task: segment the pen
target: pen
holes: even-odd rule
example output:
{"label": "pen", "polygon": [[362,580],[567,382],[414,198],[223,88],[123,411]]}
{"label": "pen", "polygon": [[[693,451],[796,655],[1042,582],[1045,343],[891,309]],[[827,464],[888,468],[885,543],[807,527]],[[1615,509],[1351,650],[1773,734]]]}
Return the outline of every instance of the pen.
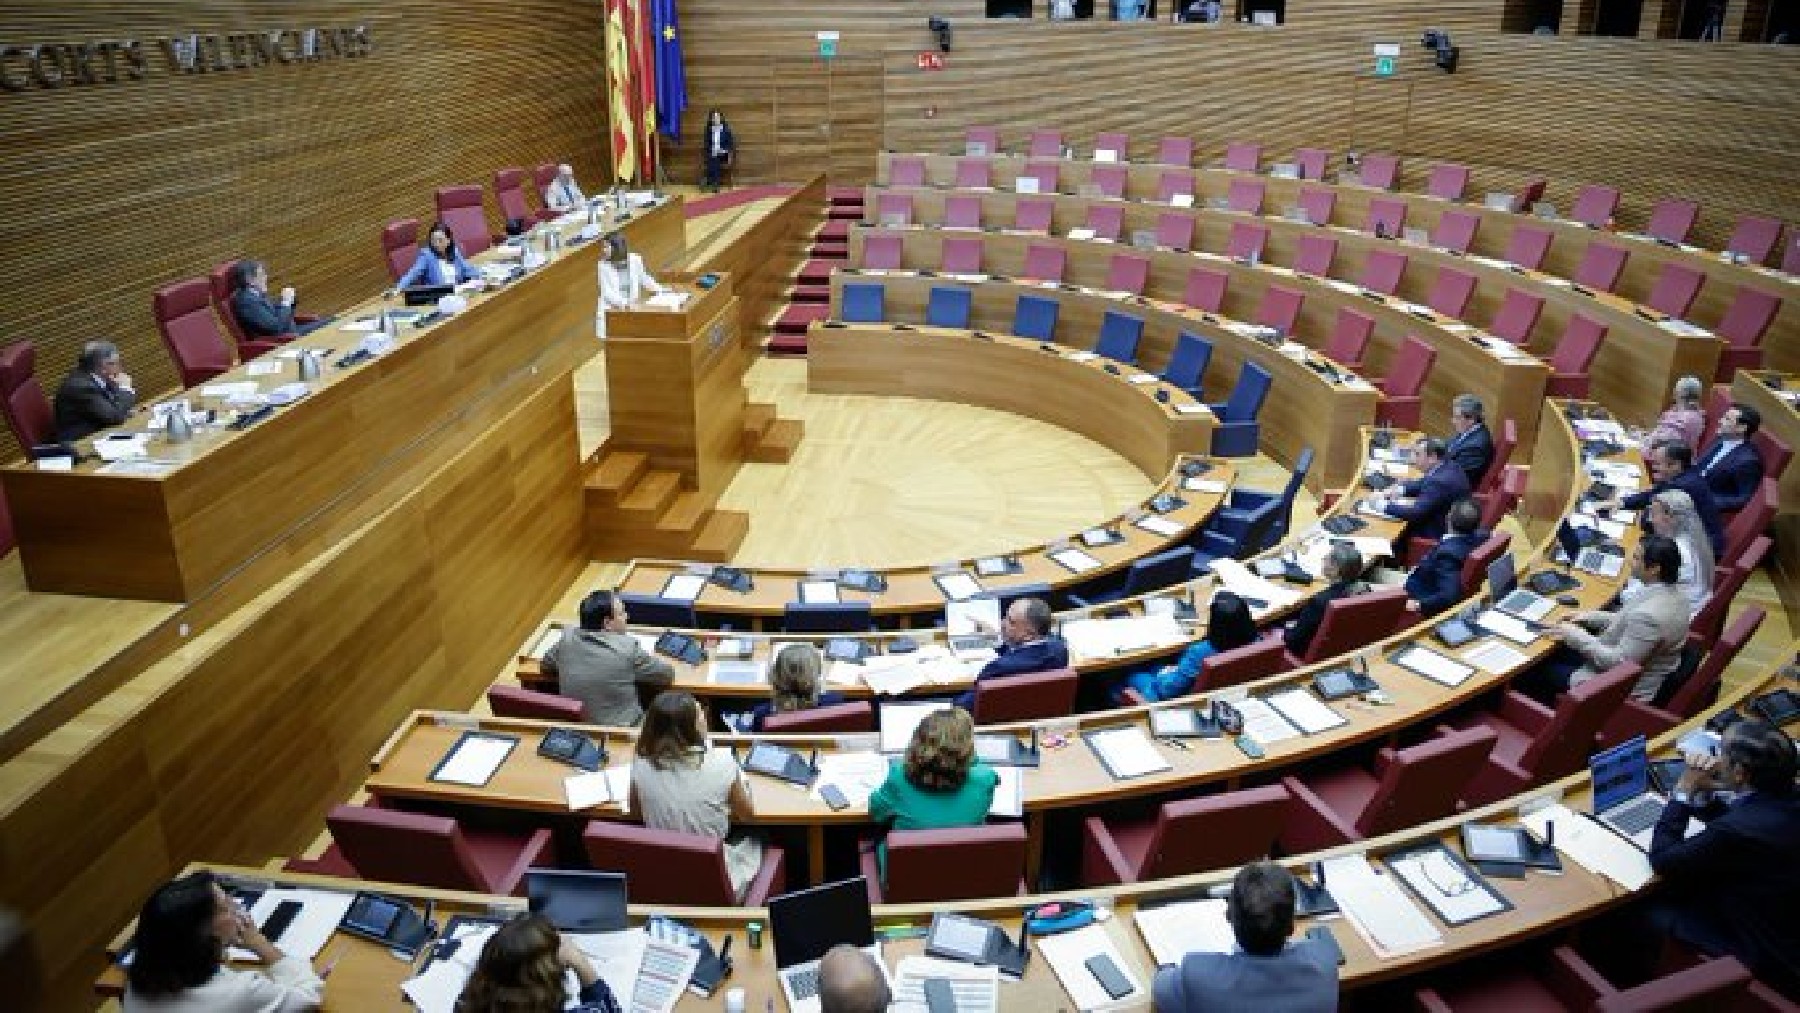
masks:
{"label": "pen", "polygon": [[1190,747],[1184,742],[1179,739],[1171,738],[1166,738],[1161,740],[1165,745],[1185,751],[1190,751]]}

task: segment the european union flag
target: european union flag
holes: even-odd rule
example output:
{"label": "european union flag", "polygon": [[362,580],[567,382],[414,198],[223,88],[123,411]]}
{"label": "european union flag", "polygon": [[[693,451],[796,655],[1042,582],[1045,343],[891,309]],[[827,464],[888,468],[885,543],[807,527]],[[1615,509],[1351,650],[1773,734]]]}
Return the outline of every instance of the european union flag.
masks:
{"label": "european union flag", "polygon": [[652,0],[652,24],[654,35],[655,91],[657,126],[661,133],[676,141],[680,140],[681,116],[687,105],[687,93],[681,41],[675,0]]}

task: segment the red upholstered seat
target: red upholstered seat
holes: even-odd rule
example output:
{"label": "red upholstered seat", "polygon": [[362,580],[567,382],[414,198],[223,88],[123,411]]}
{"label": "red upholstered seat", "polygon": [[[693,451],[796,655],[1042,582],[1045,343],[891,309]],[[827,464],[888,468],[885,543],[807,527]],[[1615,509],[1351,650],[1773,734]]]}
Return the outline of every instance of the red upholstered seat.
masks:
{"label": "red upholstered seat", "polygon": [[[1757,1009],[1760,1005],[1749,970],[1733,957],[1711,959],[1625,990],[1617,988],[1568,946],[1558,946],[1546,959],[1529,950],[1502,962],[1471,967],[1460,964],[1433,974],[1429,985],[1417,988],[1414,1007],[1427,1013],[1560,1013],[1644,1013],[1648,1011]],[[1773,998],[1771,991],[1759,993]]]}
{"label": "red upholstered seat", "polygon": [[1227,206],[1229,210],[1252,215],[1260,213],[1265,193],[1265,185],[1261,180],[1249,179],[1234,179],[1229,182],[1227,197]]}
{"label": "red upholstered seat", "polygon": [[1431,245],[1465,254],[1472,245],[1481,220],[1477,214],[1459,210],[1445,210],[1430,234]]}
{"label": "red upholstered seat", "polygon": [[1259,260],[1265,248],[1270,231],[1266,226],[1243,222],[1234,222],[1229,229],[1226,253],[1229,257],[1242,260]]}
{"label": "red upholstered seat", "polygon": [[540,222],[553,220],[562,213],[543,203],[545,193],[558,175],[559,167],[556,163],[539,163],[533,170],[532,179],[534,190],[534,198],[541,205],[536,215]]}
{"label": "red upholstered seat", "polygon": [[1528,270],[1540,269],[1555,235],[1548,229],[1518,223],[1512,230],[1503,259]]}
{"label": "red upholstered seat", "polygon": [[873,846],[864,846],[861,855],[862,874],[867,878],[870,903],[921,903],[1016,895],[1026,892],[1023,880],[1027,837],[1022,823],[1004,823],[974,827],[924,830],[894,831],[886,837],[887,877],[885,885],[879,873],[877,852]]}
{"label": "red upholstered seat", "polygon": [[900,225],[911,224],[913,217],[913,202],[910,194],[883,193],[878,196],[876,211],[876,222],[885,225]]}
{"label": "red upholstered seat", "polygon": [[1489,326],[1489,332],[1519,347],[1530,347],[1531,333],[1541,314],[1544,304],[1544,298],[1522,289],[1508,288]]}
{"label": "red upholstered seat", "polygon": [[35,345],[22,340],[0,349],[0,406],[17,443],[27,452],[34,445],[56,443],[54,420],[51,404],[40,382],[35,375]]}
{"label": "red upholstered seat", "polygon": [[[293,339],[296,335],[292,333],[278,336],[250,339],[239,322],[232,298],[233,292],[232,275],[236,260],[228,260],[217,265],[209,272],[208,281],[213,307],[237,346],[239,360],[248,361]],[[296,322],[303,318],[297,313]]]}
{"label": "red upholstered seat", "polygon": [[1549,360],[1551,375],[1546,384],[1546,396],[1584,399],[1588,397],[1590,382],[1589,370],[1601,344],[1607,335],[1608,327],[1580,313],[1573,313],[1569,318],[1563,335]]}
{"label": "red upholstered seat", "polygon": [[1333,600],[1327,607],[1322,621],[1303,656],[1296,658],[1289,653],[1287,660],[1291,667],[1298,667],[1354,651],[1395,632],[1404,614],[1407,601],[1405,590],[1400,587],[1381,587],[1356,596]]}
{"label": "red upholstered seat", "polygon": [[493,184],[497,203],[503,221],[519,220],[528,226],[536,220],[528,205],[524,190],[525,170],[521,168],[504,168],[495,172]]}
{"label": "red upholstered seat", "polygon": [[1604,226],[1611,220],[1616,209],[1620,195],[1616,188],[1598,185],[1585,185],[1578,190],[1571,213],[1571,218],[1575,221],[1597,227]]}
{"label": "red upholstered seat", "polygon": [[1047,199],[1027,199],[1023,198],[1016,201],[1014,227],[1019,230],[1046,233],[1050,232],[1055,206],[1054,201]]}
{"label": "red upholstered seat", "polygon": [[975,684],[972,717],[978,726],[1069,715],[1073,713],[1079,675],[1074,669],[1067,668],[1042,672],[983,679]]}
{"label": "red upholstered seat", "polygon": [[965,144],[973,144],[977,143],[985,145],[986,154],[992,155],[1000,153],[1000,145],[998,129],[987,126],[970,126],[965,131]]}
{"label": "red upholstered seat", "polygon": [[1408,262],[1407,254],[1394,250],[1378,249],[1369,253],[1359,283],[1363,288],[1386,295],[1394,295],[1398,290]]}
{"label": "red upholstered seat", "polygon": [[1473,551],[1465,562],[1459,576],[1462,590],[1465,596],[1472,594],[1484,579],[1488,568],[1503,553],[1509,550],[1511,535],[1505,532],[1494,532]]}
{"label": "red upholstered seat", "polygon": [[1303,305],[1304,294],[1297,290],[1277,285],[1271,285],[1266,289],[1256,312],[1255,322],[1262,325],[1277,328],[1285,334],[1293,333]]}
{"label": "red upholstered seat", "polygon": [[1203,692],[1226,688],[1265,677],[1286,670],[1288,666],[1284,646],[1279,638],[1258,639],[1246,645],[1212,655],[1203,660],[1194,692]]}
{"label": "red upholstered seat", "polygon": [[902,268],[903,246],[902,236],[888,234],[875,234],[866,237],[863,246],[861,267],[871,269],[892,270]]}
{"label": "red upholstered seat", "polygon": [[588,823],[582,839],[590,864],[598,870],[624,873],[628,877],[633,903],[656,905],[732,906],[763,907],[770,896],[785,892],[785,851],[780,847],[765,843],[762,863],[740,900],[732,889],[721,840],[703,835],[647,828],[639,825],[596,820]]}
{"label": "red upholstered seat", "polygon": [[1538,178],[1528,182],[1515,193],[1513,200],[1513,210],[1517,212],[1530,212],[1536,204],[1542,201],[1548,186],[1548,179]]}
{"label": "red upholstered seat", "polygon": [[1146,284],[1150,267],[1148,258],[1131,254],[1116,254],[1110,259],[1106,287],[1109,291],[1126,292],[1135,295],[1142,295]]}
{"label": "red upholstered seat", "polygon": [[1122,161],[1129,159],[1129,135],[1123,132],[1109,131],[1097,133],[1094,144],[1096,154],[1101,151],[1110,151],[1114,153],[1116,158]]}
{"label": "red upholstered seat", "polygon": [[[1478,498],[1490,495],[1499,488],[1505,468],[1519,443],[1518,425],[1515,419],[1508,418],[1501,421],[1499,437],[1495,441],[1494,453],[1487,470],[1479,480],[1473,494]],[[1491,526],[1482,526],[1491,530]]]}
{"label": "red upholstered seat", "polygon": [[159,288],[153,295],[153,318],[163,342],[176,366],[183,388],[193,388],[227,371],[234,365],[231,350],[213,312],[209,281],[204,278],[194,278]]}
{"label": "red upholstered seat", "polygon": [[1622,247],[1595,241],[1589,245],[1583,253],[1571,280],[1578,284],[1610,293],[1616,285],[1630,253]]}
{"label": "red upholstered seat", "polygon": [[1731,516],[1724,530],[1725,550],[1720,561],[1726,561],[1741,555],[1754,539],[1765,531],[1779,509],[1779,486],[1778,479],[1765,456],[1765,475],[1757,490],[1741,509]]}
{"label": "red upholstered seat", "polygon": [[1653,237],[1676,243],[1685,243],[1699,213],[1699,207],[1696,202],[1680,199],[1665,199],[1654,204],[1645,233]]}
{"label": "red upholstered seat", "polygon": [[1332,335],[1324,351],[1325,355],[1336,363],[1353,371],[1360,371],[1375,324],[1374,318],[1348,306],[1340,308],[1337,314]]}
{"label": "red upholstered seat", "polygon": [[1331,154],[1326,150],[1318,148],[1300,148],[1295,152],[1294,161],[1299,168],[1302,179],[1316,181],[1324,178]]}
{"label": "red upholstered seat", "polygon": [[923,158],[902,156],[891,159],[889,169],[889,186],[924,186],[926,179],[926,164]]}
{"label": "red upholstered seat", "polygon": [[1036,179],[1038,183],[1038,192],[1048,194],[1057,192],[1060,178],[1060,164],[1056,162],[1028,162],[1020,175]]}
{"label": "red upholstered seat", "polygon": [[1704,282],[1704,275],[1697,269],[1671,261],[1662,266],[1646,304],[1652,308],[1677,318],[1685,318]]}
{"label": "red upholstered seat", "polygon": [[1358,173],[1361,184],[1365,186],[1383,190],[1391,190],[1397,184],[1399,169],[1399,157],[1384,153],[1366,153],[1361,156]]}
{"label": "red upholstered seat", "polygon": [[1485,530],[1493,530],[1500,520],[1514,510],[1522,497],[1530,471],[1525,466],[1507,465],[1502,469],[1497,463],[1494,467],[1500,471],[1501,477],[1499,486],[1495,492],[1487,496],[1482,510],[1479,528]]}
{"label": "red upholstered seat", "polygon": [[763,730],[768,733],[859,733],[876,731],[874,706],[868,701],[854,701],[846,703],[769,715],[764,721]]}
{"label": "red upholstered seat", "polygon": [[1088,185],[1098,189],[1100,195],[1109,198],[1124,198],[1128,175],[1127,166],[1111,164],[1099,164],[1091,167]]}
{"label": "red upholstered seat", "polygon": [[1179,250],[1187,250],[1192,248],[1195,225],[1194,217],[1184,214],[1171,212],[1159,214],[1156,221],[1155,240],[1158,246]]}
{"label": "red upholstered seat", "polygon": [[1433,166],[1428,175],[1426,192],[1431,196],[1447,200],[1458,201],[1462,199],[1470,177],[1470,171],[1467,166],[1450,163],[1444,163]]}
{"label": "red upholstered seat", "polygon": [[524,835],[507,832],[465,830],[452,818],[340,804],[327,813],[327,826],[343,859],[364,879],[504,895],[517,893],[527,869],[548,863],[551,852],[551,833],[546,827]]}
{"label": "red upholstered seat", "polygon": [[1118,240],[1123,230],[1124,218],[1124,209],[1121,204],[1097,203],[1090,206],[1086,221],[1086,227],[1092,230],[1097,238],[1112,240]]}
{"label": "red upholstered seat", "polygon": [[1747,216],[1737,221],[1725,247],[1726,252],[1744,256],[1753,264],[1766,264],[1777,245],[1782,227],[1779,219],[1757,216]]}
{"label": "red upholstered seat", "polygon": [[1750,574],[1756,570],[1773,546],[1773,541],[1768,535],[1760,535],[1753,539],[1740,555],[1730,561],[1730,565],[1722,565],[1715,570],[1713,594],[1695,616],[1689,631],[1689,642],[1709,646],[1717,637],[1728,609]]}
{"label": "red upholstered seat", "polygon": [[976,274],[981,273],[984,243],[980,237],[970,237],[946,236],[941,242],[941,269],[947,273]]}
{"label": "red upholstered seat", "polygon": [[1081,874],[1083,887],[1094,887],[1162,879],[1239,865],[1269,856],[1282,832],[1291,805],[1290,792],[1278,784],[1224,794],[1162,803],[1153,818],[1131,820],[1089,816],[1085,819]]}
{"label": "red upholstered seat", "polygon": [[982,224],[982,201],[979,196],[969,195],[951,195],[946,198],[943,225],[948,227],[969,228],[979,228]]}
{"label": "red upholstered seat", "polygon": [[1029,136],[1027,155],[1031,157],[1060,157],[1063,153],[1063,145],[1061,132],[1053,130],[1033,130]]}
{"label": "red upholstered seat", "polygon": [[1383,392],[1376,419],[1388,425],[1409,430],[1419,429],[1422,406],[1420,393],[1437,356],[1436,349],[1415,336],[1408,334],[1391,364],[1389,375],[1376,382]]}
{"label": "red upholstered seat", "polygon": [[486,218],[482,188],[477,185],[461,185],[440,188],[436,191],[435,200],[438,219],[445,222],[455,237],[460,251],[470,257],[485,251],[492,245],[490,232]]}
{"label": "red upholstered seat", "polygon": [[1228,143],[1223,162],[1224,169],[1253,173],[1259,171],[1261,152],[1260,145],[1242,142]]}
{"label": "red upholstered seat", "polygon": [[991,162],[984,158],[960,158],[956,164],[955,186],[962,188],[985,188],[991,186]]}
{"label": "red upholstered seat", "polygon": [[1292,269],[1299,273],[1328,278],[1338,245],[1338,239],[1333,236],[1305,234],[1298,237]]}
{"label": "red upholstered seat", "polygon": [[1373,773],[1353,765],[1326,772],[1284,778],[1283,783],[1296,802],[1281,839],[1283,851],[1291,854],[1324,849],[1430,822],[1452,814],[1462,790],[1477,773],[1495,745],[1497,734],[1488,728],[1444,732],[1436,738],[1399,750],[1385,748],[1378,753]]}
{"label": "red upholstered seat", "polygon": [[1641,670],[1635,662],[1625,662],[1576,686],[1560,696],[1553,711],[1518,692],[1509,690],[1495,709],[1479,713],[1463,721],[1460,728],[1490,728],[1498,737],[1487,763],[1464,791],[1463,802],[1474,807],[1522,792],[1580,769],[1594,750],[1600,730],[1627,697]]}
{"label": "red upholstered seat", "polygon": [[487,691],[487,698],[490,708],[496,717],[538,719],[580,723],[583,719],[583,705],[580,700],[556,694],[496,684]]}
{"label": "red upholstered seat", "polygon": [[420,224],[418,219],[409,218],[389,222],[381,232],[381,244],[385,264],[391,280],[397,281],[409,270],[416,259]]}
{"label": "red upholstered seat", "polygon": [[1175,196],[1181,194],[1193,196],[1195,192],[1193,173],[1185,171],[1169,171],[1160,174],[1158,184],[1158,201],[1165,203],[1172,203]]}
{"label": "red upholstered seat", "polygon": [[1192,164],[1194,144],[1191,138],[1183,137],[1165,137],[1160,140],[1156,160],[1160,164],[1188,167]]}
{"label": "red upholstered seat", "polygon": [[1370,201],[1368,214],[1365,224],[1365,231],[1387,237],[1394,238],[1401,236],[1404,228],[1407,210],[1407,205],[1403,200],[1391,198],[1375,198]]}
{"label": "red upholstered seat", "polygon": [[1742,285],[1738,290],[1716,330],[1726,344],[1721,350],[1715,380],[1720,383],[1729,383],[1737,370],[1761,368],[1763,358],[1762,339],[1780,308],[1782,300],[1766,291]]}
{"label": "red upholstered seat", "polygon": [[1229,276],[1223,272],[1211,268],[1195,267],[1190,270],[1184,290],[1183,301],[1188,306],[1208,312],[1221,312],[1229,280]]}
{"label": "red upholstered seat", "polygon": [[1447,265],[1439,269],[1427,299],[1427,305],[1438,313],[1460,319],[1463,315],[1474,292],[1478,279],[1472,274]]}
{"label": "red upholstered seat", "polygon": [[1297,202],[1307,221],[1316,225],[1330,224],[1335,209],[1336,197],[1335,191],[1316,187],[1302,187],[1299,192]]}
{"label": "red upholstered seat", "polygon": [[1767,615],[1762,608],[1752,605],[1746,607],[1716,643],[1712,644],[1695,670],[1662,707],[1628,698],[1618,712],[1609,719],[1600,736],[1601,744],[1607,746],[1618,744],[1638,735],[1653,737],[1696,715],[1716,699],[1723,671],[1730,665],[1744,645],[1753,637]]}
{"label": "red upholstered seat", "polygon": [[1044,281],[1062,282],[1066,266],[1066,252],[1063,247],[1035,243],[1027,245],[1021,276],[1026,279]]}
{"label": "red upholstered seat", "polygon": [[1764,474],[1777,480],[1781,478],[1794,455],[1794,449],[1767,428],[1760,428],[1750,437],[1750,442],[1757,451],[1764,464]]}

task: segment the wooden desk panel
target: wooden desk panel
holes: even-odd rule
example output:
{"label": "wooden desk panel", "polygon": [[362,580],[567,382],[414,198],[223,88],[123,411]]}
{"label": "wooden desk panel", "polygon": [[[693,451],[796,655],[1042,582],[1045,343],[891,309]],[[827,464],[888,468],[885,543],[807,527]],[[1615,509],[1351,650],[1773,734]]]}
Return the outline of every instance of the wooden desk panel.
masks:
{"label": "wooden desk panel", "polygon": [[[1355,480],[1362,451],[1361,428],[1373,424],[1379,392],[1362,381],[1334,382],[1318,370],[1340,368],[1315,352],[1302,359],[1231,330],[1233,323],[1179,304],[1093,289],[996,280],[967,284],[948,277],[906,272],[862,272],[852,269],[833,273],[831,304],[834,318],[839,315],[845,283],[879,283],[885,286],[886,315],[893,321],[923,322],[931,288],[941,286],[967,287],[972,293],[972,325],[1002,335],[1011,327],[1015,302],[1023,294],[1059,302],[1058,330],[1067,334],[1097,334],[1105,311],[1114,310],[1141,318],[1145,324],[1138,358],[1148,372],[1165,367],[1180,333],[1187,330],[1213,343],[1213,355],[1204,392],[1211,401],[1224,401],[1242,366],[1251,361],[1269,371],[1274,382],[1259,416],[1261,449],[1292,468],[1303,448],[1312,447],[1317,455],[1307,484],[1315,493],[1344,487]],[[1075,431],[1097,424],[1095,419],[1085,417]]]}
{"label": "wooden desk panel", "polygon": [[[1067,260],[1064,281],[1078,286],[1105,288],[1112,253],[1146,257],[1150,263],[1146,295],[1173,302],[1184,295],[1188,272],[1199,266],[1226,273],[1230,279],[1222,312],[1228,317],[1249,322],[1271,284],[1299,290],[1306,299],[1295,331],[1313,345],[1324,345],[1340,308],[1354,308],[1376,321],[1366,363],[1372,375],[1383,375],[1406,336],[1417,335],[1439,351],[1423,390],[1423,428],[1429,432],[1449,432],[1450,401],[1459,393],[1480,391],[1491,419],[1511,417],[1519,421],[1522,445],[1533,446],[1536,420],[1549,368],[1531,356],[1504,358],[1464,337],[1465,325],[1420,307],[1403,308],[1393,300],[1364,295],[1352,284],[1297,274],[1283,267],[1247,265],[1209,252],[1184,253],[1170,249],[1138,250],[1126,245],[1013,232],[984,231],[984,269],[994,275],[1020,277],[1029,246],[1046,245],[1063,249]],[[941,246],[946,239],[971,234],[957,230],[921,228],[857,228],[851,229],[851,263],[861,264],[863,247],[870,235],[894,235],[903,239],[903,267],[930,271],[942,263]],[[1235,377],[1210,372],[1208,397],[1216,397],[1212,383],[1226,392]],[[1064,330],[1059,324],[1060,339],[1082,348],[1090,343],[1089,336]]]}
{"label": "wooden desk panel", "polygon": [[[1800,387],[1800,376],[1791,373],[1738,371],[1732,385],[1733,399],[1758,409],[1762,417],[1762,427],[1800,453],[1800,405],[1790,398]],[[1780,504],[1774,523],[1777,556],[1788,572],[1800,572],[1800,462],[1791,461],[1779,482]],[[1790,396],[1777,394],[1778,388]]]}

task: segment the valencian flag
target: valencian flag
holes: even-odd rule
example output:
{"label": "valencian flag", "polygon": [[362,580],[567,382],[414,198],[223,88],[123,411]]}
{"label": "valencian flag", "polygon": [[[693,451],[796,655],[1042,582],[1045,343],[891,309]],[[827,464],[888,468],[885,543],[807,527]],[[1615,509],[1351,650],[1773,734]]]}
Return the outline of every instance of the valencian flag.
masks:
{"label": "valencian flag", "polygon": [[605,0],[605,27],[607,96],[612,137],[611,147],[616,177],[622,181],[649,181],[653,175],[655,162],[654,123],[655,82],[651,67],[649,19],[644,16],[644,0]]}
{"label": "valencian flag", "polygon": [[688,103],[682,45],[675,0],[650,0],[652,7],[653,46],[655,55],[655,104],[657,128],[664,135],[679,143],[682,115]]}

